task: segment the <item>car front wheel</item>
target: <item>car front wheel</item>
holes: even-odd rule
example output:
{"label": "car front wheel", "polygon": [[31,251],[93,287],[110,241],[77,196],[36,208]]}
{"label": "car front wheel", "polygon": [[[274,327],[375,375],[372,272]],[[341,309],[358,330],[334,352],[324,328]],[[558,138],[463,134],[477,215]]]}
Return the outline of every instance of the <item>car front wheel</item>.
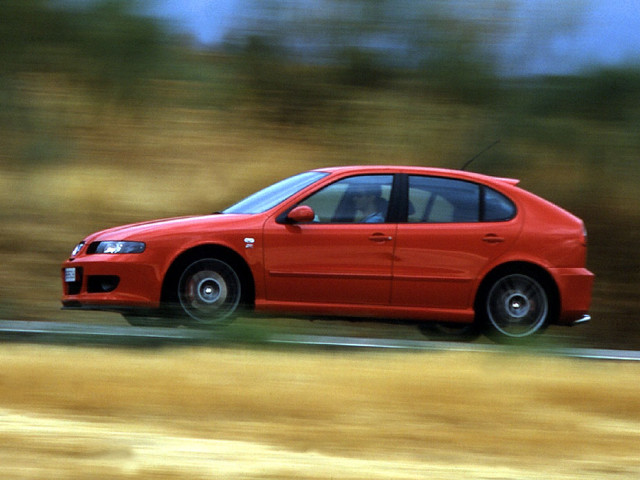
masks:
{"label": "car front wheel", "polygon": [[133,326],[140,327],[177,327],[179,324],[175,322],[175,319],[158,316],[159,317],[123,313],[123,316],[128,323]]}
{"label": "car front wheel", "polygon": [[211,327],[225,324],[231,321],[240,303],[242,292],[241,280],[235,270],[227,263],[221,260],[213,258],[206,258],[196,260],[185,268],[180,275],[177,285],[177,297],[180,309],[188,324],[206,327]]}
{"label": "car front wheel", "polygon": [[529,273],[508,273],[498,278],[490,285],[484,300],[485,333],[491,338],[501,341],[514,343],[523,340],[540,331],[546,326],[551,309],[549,295],[542,282],[537,276]]}

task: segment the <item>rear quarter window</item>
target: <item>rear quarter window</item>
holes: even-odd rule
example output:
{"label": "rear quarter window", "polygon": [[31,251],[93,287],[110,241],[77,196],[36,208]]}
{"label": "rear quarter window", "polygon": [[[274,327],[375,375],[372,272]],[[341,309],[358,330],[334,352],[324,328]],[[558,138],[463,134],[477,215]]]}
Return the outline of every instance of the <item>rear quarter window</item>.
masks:
{"label": "rear quarter window", "polygon": [[507,197],[499,192],[488,187],[484,187],[484,198],[483,221],[490,222],[494,222],[507,221],[515,217],[517,210],[515,204]]}

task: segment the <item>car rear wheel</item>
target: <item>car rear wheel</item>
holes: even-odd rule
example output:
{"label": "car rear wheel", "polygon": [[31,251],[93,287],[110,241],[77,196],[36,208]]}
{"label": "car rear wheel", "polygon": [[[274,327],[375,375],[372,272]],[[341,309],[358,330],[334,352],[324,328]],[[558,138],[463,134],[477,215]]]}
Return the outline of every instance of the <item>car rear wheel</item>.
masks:
{"label": "car rear wheel", "polygon": [[232,319],[239,306],[242,294],[242,284],[240,278],[234,269],[227,263],[219,259],[211,258],[203,258],[195,261],[187,266],[182,272],[177,283],[176,295],[181,312],[188,324],[206,327],[228,324]]}
{"label": "car rear wheel", "polygon": [[490,286],[484,299],[484,317],[485,333],[490,337],[499,341],[514,343],[525,339],[543,330],[547,323],[551,309],[549,295],[542,282],[535,274],[515,272],[505,274],[497,278]]}
{"label": "car rear wheel", "polygon": [[438,322],[426,322],[418,325],[419,330],[427,337],[432,340],[447,341],[465,341],[469,342],[478,338],[482,334],[476,323],[466,324]]}

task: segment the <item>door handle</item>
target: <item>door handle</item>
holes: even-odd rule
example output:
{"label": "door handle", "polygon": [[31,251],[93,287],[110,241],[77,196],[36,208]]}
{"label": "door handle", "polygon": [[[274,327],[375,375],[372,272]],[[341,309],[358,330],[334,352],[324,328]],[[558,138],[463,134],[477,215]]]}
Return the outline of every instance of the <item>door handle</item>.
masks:
{"label": "door handle", "polygon": [[383,242],[390,241],[394,238],[391,236],[389,236],[382,233],[375,233],[370,236],[369,235],[369,240],[375,242]]}
{"label": "door handle", "polygon": [[498,235],[494,234],[486,234],[482,239],[484,242],[492,244],[500,243],[505,241],[506,240],[502,237]]}

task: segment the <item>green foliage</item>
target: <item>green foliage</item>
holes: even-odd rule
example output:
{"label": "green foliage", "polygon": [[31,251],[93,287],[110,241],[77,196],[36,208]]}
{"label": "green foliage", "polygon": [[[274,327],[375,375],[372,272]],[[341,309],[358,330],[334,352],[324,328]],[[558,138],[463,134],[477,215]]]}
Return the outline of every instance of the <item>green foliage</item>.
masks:
{"label": "green foliage", "polygon": [[630,119],[640,109],[640,70],[622,67],[600,69],[584,75],[580,75],[545,79],[535,85],[535,91],[531,91],[530,111],[536,115],[547,116],[566,116],[598,121],[624,121]]}
{"label": "green foliage", "polygon": [[422,71],[424,87],[427,92],[451,100],[471,104],[491,104],[499,97],[501,88],[499,79],[489,66],[484,64],[480,61],[475,61],[458,54],[448,55],[444,52],[424,64]]}
{"label": "green foliage", "polygon": [[[489,2],[485,16],[461,16],[447,1],[413,2],[406,0],[326,0],[326,9],[297,9],[283,1],[254,1],[253,17],[232,34],[235,44],[224,53],[210,56],[195,54],[185,47],[178,56],[174,55],[177,40],[169,38],[158,21],[135,14],[133,0],[106,0],[62,8],[61,4],[42,0],[11,0],[3,2],[0,39],[0,125],[47,125],[49,138],[56,138],[50,122],[31,119],[43,108],[24,94],[24,78],[53,76],[86,93],[100,105],[107,103],[120,107],[161,100],[154,86],[166,79],[183,82],[188,87],[170,102],[201,108],[250,104],[259,117],[285,124],[331,123],[343,119],[354,97],[395,91],[426,92],[428,98],[449,103],[506,110],[522,133],[561,143],[570,138],[563,134],[549,135],[546,118],[559,116],[599,121],[627,121],[637,117],[640,106],[640,72],[630,69],[605,69],[578,76],[531,80],[504,88],[490,49],[506,30],[495,22],[504,2]],[[36,141],[29,157],[45,158],[48,142]]]}
{"label": "green foliage", "polygon": [[112,0],[94,3],[78,9],[56,7],[44,0],[15,0],[3,3],[0,27],[0,78],[4,78],[4,86],[16,76],[26,73],[62,73],[73,77],[74,81],[85,85],[92,94],[117,100],[128,101],[142,94],[144,89],[140,88],[144,81],[157,76],[166,50],[165,35],[158,23],[148,18],[138,16],[131,12],[132,2],[124,0]]}
{"label": "green foliage", "polygon": [[131,106],[150,100],[149,81],[162,75],[162,67],[167,57],[166,35],[156,21],[133,14],[131,1],[117,0],[95,2],[67,9],[46,0],[10,0],[2,2],[0,26],[0,126],[5,131],[0,148],[15,162],[28,168],[61,159],[65,150],[58,139],[64,130],[64,105],[59,99],[46,103],[33,97],[49,89],[54,89],[61,84],[79,89],[77,97],[93,98],[100,105],[107,103]]}
{"label": "green foliage", "polygon": [[80,60],[76,66],[77,71],[93,91],[118,100],[129,101],[141,98],[145,93],[145,81],[158,77],[166,53],[165,36],[158,23],[151,19],[135,16],[129,10],[129,2],[112,0],[98,4],[94,7],[75,16],[74,20],[78,21],[78,40],[75,46]]}
{"label": "green foliage", "polygon": [[490,29],[482,21],[465,18],[448,11],[444,6],[436,4],[441,8],[425,11],[424,18],[425,31],[416,41],[423,53],[419,60],[421,79],[426,92],[457,102],[474,105],[494,103],[500,96],[500,80],[496,72],[496,61],[491,52]]}
{"label": "green foliage", "polygon": [[41,70],[51,66],[56,60],[50,56],[52,51],[71,41],[73,37],[73,28],[70,15],[66,12],[50,8],[46,0],[10,0],[2,3],[0,26],[0,77],[6,77],[21,71]]}
{"label": "green foliage", "polygon": [[359,48],[354,47],[343,50],[341,65],[339,69],[339,82],[347,86],[366,88],[380,88],[388,85],[393,76],[393,70],[389,67],[385,67],[379,57],[375,52]]}
{"label": "green foliage", "polygon": [[336,94],[334,90],[327,87],[327,80],[322,69],[289,62],[283,48],[263,37],[249,36],[241,52],[239,61],[241,66],[240,70],[247,87],[248,92],[263,117],[282,123],[293,124],[307,123],[325,114]]}

